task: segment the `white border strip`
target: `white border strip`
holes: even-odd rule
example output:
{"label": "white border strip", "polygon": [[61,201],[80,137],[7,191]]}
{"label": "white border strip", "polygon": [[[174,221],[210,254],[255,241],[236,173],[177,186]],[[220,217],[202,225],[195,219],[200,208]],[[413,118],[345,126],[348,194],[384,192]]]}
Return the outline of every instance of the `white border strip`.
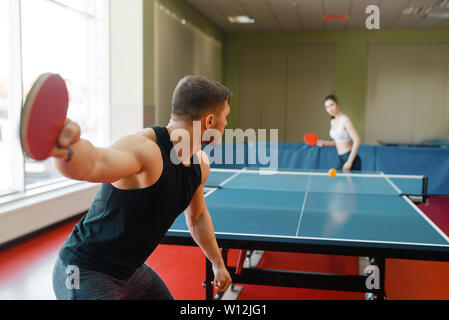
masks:
{"label": "white border strip", "polygon": [[302,208],[299,219],[298,224],[296,235],[298,238],[300,226],[302,219],[306,203],[308,195],[308,191],[306,191],[305,194],[304,200]]}
{"label": "white border strip", "polygon": [[246,172],[246,168],[244,168],[238,171],[230,177],[225,180],[221,183],[220,182],[219,186],[222,186],[232,180],[237,176],[243,172]]}
{"label": "white border strip", "polygon": [[305,195],[303,201],[303,203],[299,219],[298,224],[297,230],[296,233],[296,237],[298,237],[299,233],[300,226],[302,219],[305,208],[308,195],[309,191],[310,181],[311,181],[311,177],[310,175],[306,186]]}
{"label": "white border strip", "polygon": [[[246,172],[246,168],[244,168],[237,171],[231,176],[219,184],[218,187],[215,187],[210,191],[205,194],[205,198],[206,197],[213,193],[222,186],[232,180],[240,174],[240,173],[245,172]],[[226,171],[226,172],[230,172],[230,171]],[[233,171],[231,171],[231,172],[235,172]]]}
{"label": "white border strip", "polygon": [[398,194],[403,194],[402,190],[401,190],[390,180],[388,176],[387,176],[382,173],[382,174],[387,182],[394,188],[397,193],[398,191]]}
{"label": "white border strip", "polygon": [[[445,245],[446,244],[432,244],[424,243],[402,242],[389,241],[369,240],[342,239],[336,238],[329,238],[309,237],[295,236],[273,235],[250,234],[240,233],[215,232],[215,234],[224,235],[242,236],[261,237],[267,238],[290,239],[295,239],[302,240],[300,239],[311,240],[323,240],[330,241],[351,242],[368,243],[391,244],[409,245],[422,246],[429,246],[438,247],[449,248],[449,244]],[[190,232],[187,230],[169,229],[171,230],[167,230],[171,232],[186,233]]]}

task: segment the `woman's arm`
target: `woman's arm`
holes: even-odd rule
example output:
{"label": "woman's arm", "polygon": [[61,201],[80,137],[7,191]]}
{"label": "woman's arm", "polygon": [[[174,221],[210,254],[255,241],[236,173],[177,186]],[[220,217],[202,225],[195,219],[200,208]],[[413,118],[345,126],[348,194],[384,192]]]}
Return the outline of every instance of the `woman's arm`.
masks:
{"label": "woman's arm", "polygon": [[334,146],[336,145],[335,141],[318,140],[317,142],[317,146],[319,147],[330,146]]}
{"label": "woman's arm", "polygon": [[343,167],[343,170],[350,170],[355,159],[357,155],[361,142],[360,143],[360,138],[354,126],[349,118],[347,117],[345,123],[344,121],[344,126],[353,141],[353,145],[349,156],[348,159]]}
{"label": "woman's arm", "polygon": [[[330,146],[332,147],[336,146],[336,145],[335,141],[331,140],[321,140],[321,139],[317,141],[317,146],[320,147]],[[330,122],[330,126],[332,127],[332,119]]]}

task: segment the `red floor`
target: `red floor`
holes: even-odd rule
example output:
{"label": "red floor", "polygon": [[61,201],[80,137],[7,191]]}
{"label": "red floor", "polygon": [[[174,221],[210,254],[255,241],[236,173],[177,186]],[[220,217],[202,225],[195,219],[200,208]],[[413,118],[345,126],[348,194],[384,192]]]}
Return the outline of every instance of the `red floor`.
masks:
{"label": "red floor", "polygon": [[[58,250],[72,229],[76,221],[71,221],[0,251],[0,299],[55,299],[51,287],[51,269]],[[449,299],[449,263],[387,259],[386,286],[388,299]],[[204,279],[204,256],[198,247],[188,247],[160,245],[147,261],[162,277],[176,299],[204,299],[204,290],[201,284]],[[265,268],[280,268],[294,270],[355,274],[358,270],[358,261],[356,257],[349,257],[303,254],[294,254],[266,252],[258,267]],[[364,294],[345,292],[289,288],[284,288],[244,285],[239,299],[302,299],[364,299]],[[421,203],[420,207],[445,233],[449,235],[449,197],[431,197],[426,205]],[[230,251],[230,263],[236,260],[237,251]]]}

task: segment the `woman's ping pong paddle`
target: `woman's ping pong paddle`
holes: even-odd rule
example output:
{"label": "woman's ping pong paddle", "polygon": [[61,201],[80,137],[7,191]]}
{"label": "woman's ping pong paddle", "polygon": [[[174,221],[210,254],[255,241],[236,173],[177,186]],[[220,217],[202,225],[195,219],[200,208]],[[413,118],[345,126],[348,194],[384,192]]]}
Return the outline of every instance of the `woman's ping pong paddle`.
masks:
{"label": "woman's ping pong paddle", "polygon": [[304,140],[307,145],[312,146],[316,145],[316,144],[318,140],[318,136],[314,133],[308,133],[304,136]]}

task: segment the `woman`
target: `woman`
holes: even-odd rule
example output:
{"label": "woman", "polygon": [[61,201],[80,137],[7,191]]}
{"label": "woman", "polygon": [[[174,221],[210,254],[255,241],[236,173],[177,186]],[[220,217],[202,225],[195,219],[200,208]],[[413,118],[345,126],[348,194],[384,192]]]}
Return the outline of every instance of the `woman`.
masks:
{"label": "woman", "polygon": [[349,117],[342,113],[339,108],[337,98],[333,95],[328,95],[323,102],[326,110],[332,118],[330,124],[331,124],[330,135],[333,141],[318,140],[317,144],[319,147],[328,146],[336,146],[339,157],[339,162],[336,169],[345,171],[354,170],[361,170],[361,160],[358,154],[357,155],[360,145],[360,139],[358,134]]}

